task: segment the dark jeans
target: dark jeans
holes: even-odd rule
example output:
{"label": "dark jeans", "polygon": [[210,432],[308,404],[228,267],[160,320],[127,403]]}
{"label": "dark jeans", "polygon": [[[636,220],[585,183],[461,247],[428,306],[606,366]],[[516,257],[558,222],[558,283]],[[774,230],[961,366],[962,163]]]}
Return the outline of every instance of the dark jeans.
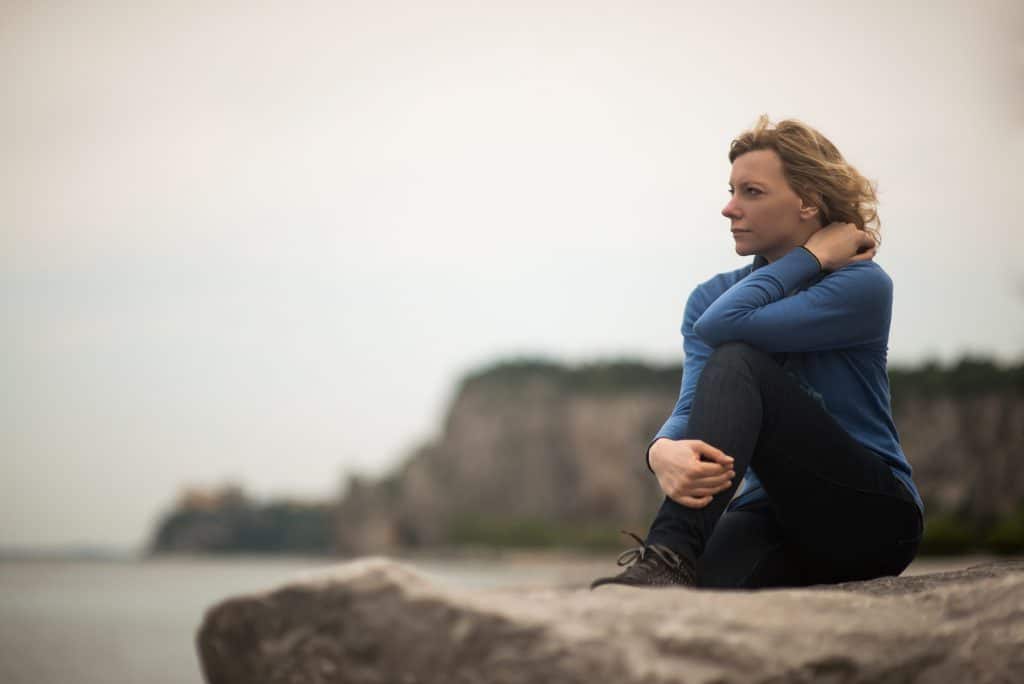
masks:
{"label": "dark jeans", "polygon": [[[716,347],[700,374],[684,439],[700,439],[734,457],[734,485],[718,494],[704,508],[691,508],[665,497],[648,534],[646,542],[663,544],[697,561],[698,586],[724,588],[797,586],[867,579],[901,573],[916,556],[923,528],[923,519],[911,495],[880,456],[859,444],[772,356],[746,343],[732,342]],[[749,465],[753,466],[769,498],[724,514]]]}

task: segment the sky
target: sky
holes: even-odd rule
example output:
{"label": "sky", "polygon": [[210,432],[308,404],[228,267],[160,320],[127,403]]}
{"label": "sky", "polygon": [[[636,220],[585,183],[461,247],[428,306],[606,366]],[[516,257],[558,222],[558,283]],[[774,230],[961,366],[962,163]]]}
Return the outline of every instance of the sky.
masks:
{"label": "sky", "polygon": [[682,364],[680,321],[686,297],[700,281],[753,261],[737,255],[722,209],[728,200],[728,144],[760,115],[798,118],[821,130],[878,189],[882,241],[876,260],[895,281],[889,366],[982,355],[1006,364],[1024,359],[1024,233],[1016,216],[1024,138],[1024,6],[1018,1],[829,3],[629,3],[347,2],[179,2],[172,8],[83,2],[0,2],[0,404],[0,547],[96,544],[138,549],[184,487],[237,482],[255,497],[337,497],[349,473],[376,478],[435,436],[460,376],[497,361],[527,356],[574,363],[627,357],[658,364]]}

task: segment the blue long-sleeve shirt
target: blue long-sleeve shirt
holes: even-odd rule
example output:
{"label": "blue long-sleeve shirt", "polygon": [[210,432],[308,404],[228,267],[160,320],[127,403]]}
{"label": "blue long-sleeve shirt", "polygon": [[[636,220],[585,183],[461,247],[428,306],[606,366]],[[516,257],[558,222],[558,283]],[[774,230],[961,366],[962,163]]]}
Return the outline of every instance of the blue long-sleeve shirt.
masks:
{"label": "blue long-sleeve shirt", "polygon": [[[925,507],[912,478],[912,469],[902,450],[891,412],[891,401],[886,365],[892,306],[892,280],[880,265],[870,259],[852,263],[832,272],[822,271],[817,258],[806,248],[798,247],[771,263],[758,254],[751,265],[717,275],[695,287],[686,303],[682,325],[684,364],[681,391],[674,410],[647,448],[659,438],[683,439],[700,372],[715,347],[729,341],[743,341],[773,355],[854,439],[884,460],[912,494],[923,515]],[[741,488],[726,510],[768,497],[753,469],[748,467]]]}

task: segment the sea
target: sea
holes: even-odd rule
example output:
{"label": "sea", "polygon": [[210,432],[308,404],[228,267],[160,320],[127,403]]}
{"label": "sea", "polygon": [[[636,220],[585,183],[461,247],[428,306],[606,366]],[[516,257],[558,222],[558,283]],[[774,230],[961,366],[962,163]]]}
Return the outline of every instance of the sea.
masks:
{"label": "sea", "polygon": [[[310,575],[319,575],[350,559],[315,557],[213,557],[175,556],[86,559],[24,558],[0,560],[0,681],[4,684],[201,684],[203,680],[194,640],[206,610],[227,598],[266,591]],[[617,573],[614,555],[558,555],[541,552],[495,552],[455,556],[407,556],[391,558],[409,565],[429,579],[447,588],[476,590],[550,587],[585,588],[593,577]],[[903,575],[968,567],[991,558],[976,556],[951,558],[919,558]]]}

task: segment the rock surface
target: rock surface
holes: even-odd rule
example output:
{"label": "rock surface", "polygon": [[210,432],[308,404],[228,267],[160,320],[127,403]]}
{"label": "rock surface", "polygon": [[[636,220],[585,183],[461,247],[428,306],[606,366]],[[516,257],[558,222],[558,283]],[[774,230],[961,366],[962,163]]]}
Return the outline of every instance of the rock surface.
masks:
{"label": "rock surface", "polygon": [[196,640],[204,675],[208,684],[459,683],[628,682],[935,682],[1013,682],[1024,670],[1024,560],[989,563],[958,571],[793,589],[718,591],[686,589],[638,589],[608,585],[597,589],[457,590],[441,588],[411,568],[383,557],[355,559],[262,595],[232,598],[209,609]]}

